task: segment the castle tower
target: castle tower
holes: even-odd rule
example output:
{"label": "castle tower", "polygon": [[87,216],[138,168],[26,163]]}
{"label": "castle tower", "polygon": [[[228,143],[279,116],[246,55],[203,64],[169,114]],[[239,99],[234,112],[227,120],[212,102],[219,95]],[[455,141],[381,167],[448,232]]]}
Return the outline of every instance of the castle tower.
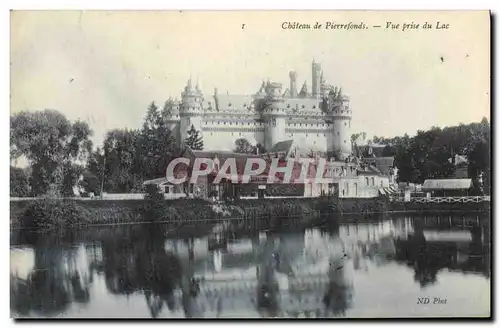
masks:
{"label": "castle tower", "polygon": [[289,75],[290,81],[290,97],[292,98],[296,98],[297,96],[297,87],[296,85],[297,75],[295,71],[290,71]]}
{"label": "castle tower", "polygon": [[282,85],[279,83],[272,83],[268,82],[266,86],[266,93],[265,106],[262,112],[262,116],[265,122],[264,143],[265,148],[268,150],[276,143],[280,141],[286,136],[285,132],[286,124],[286,111],[282,95]]}
{"label": "castle tower", "polygon": [[312,65],[312,96],[318,98],[320,95],[321,80],[322,72],[321,65],[313,60]]}
{"label": "castle tower", "polygon": [[327,145],[327,150],[330,155],[339,155],[341,160],[342,160],[352,154],[351,135],[351,128],[352,112],[349,106],[349,98],[343,95],[339,88],[334,97],[330,96],[328,118],[332,123],[332,129]]}
{"label": "castle tower", "polygon": [[191,77],[188,81],[186,86],[182,95],[181,105],[179,109],[180,122],[179,137],[179,141],[181,145],[187,137],[187,133],[193,124],[196,130],[201,131],[202,125],[202,116],[203,114],[202,109],[203,95],[197,82],[196,87],[192,86]]}

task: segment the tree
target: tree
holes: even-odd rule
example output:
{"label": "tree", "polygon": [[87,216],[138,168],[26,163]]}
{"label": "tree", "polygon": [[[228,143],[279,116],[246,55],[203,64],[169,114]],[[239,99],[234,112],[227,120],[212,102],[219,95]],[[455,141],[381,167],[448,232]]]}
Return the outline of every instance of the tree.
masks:
{"label": "tree", "polygon": [[384,150],[384,155],[393,154],[395,164],[399,170],[398,175],[399,181],[421,183],[426,179],[449,178],[454,172],[455,168],[449,159],[456,154],[466,155],[469,159],[469,175],[477,185],[479,176],[483,176],[484,184],[489,178],[489,150],[491,129],[487,119],[483,118],[480,123],[463,124],[442,128],[434,127],[427,131],[418,131],[414,137],[410,137],[406,134],[402,137],[387,138],[379,137],[374,137],[375,142],[389,145]]}
{"label": "tree", "polygon": [[25,169],[15,167],[11,166],[10,169],[10,197],[28,197],[30,192],[29,187],[29,176]]}
{"label": "tree", "polygon": [[11,116],[10,136],[11,140],[11,155],[14,160],[22,155],[26,157],[32,169],[32,174],[30,180],[32,190],[35,195],[45,194],[50,191],[57,194],[63,193],[67,188],[63,186],[67,174],[72,175],[74,171],[63,168],[78,160],[84,161],[90,152],[93,144],[88,138],[93,134],[87,123],[79,121],[72,123],[62,114],[54,109],[34,112],[21,112]]}
{"label": "tree", "polygon": [[237,153],[243,153],[250,154],[255,153],[255,147],[246,139],[242,138],[235,140],[235,147],[234,151]]}
{"label": "tree", "polygon": [[87,170],[82,172],[82,179],[79,184],[80,188],[81,188],[87,193],[92,193],[96,195],[100,194],[100,182],[101,180],[97,175],[90,171]]}
{"label": "tree", "polygon": [[[147,160],[147,158],[141,158],[137,153],[138,144],[140,136],[138,130],[116,129],[108,132],[104,143],[103,154],[104,158],[99,163],[95,163],[98,168],[105,164],[104,171],[104,190],[108,192],[123,193],[131,192],[143,183],[141,173],[135,170],[140,167],[140,160]],[[92,172],[102,179],[102,168],[96,172]],[[94,157],[98,158],[102,156],[97,155]],[[100,172],[101,175],[95,174]]]}
{"label": "tree", "polygon": [[475,143],[474,147],[468,157],[469,161],[468,170],[469,175],[474,182],[474,185],[479,185],[479,179],[482,178],[483,182],[483,189],[486,194],[490,194],[491,178],[491,158],[489,146],[489,142],[486,140]]}
{"label": "tree", "polygon": [[192,125],[190,129],[187,133],[188,133],[188,137],[185,140],[186,145],[190,147],[191,149],[196,150],[203,150],[204,147],[202,138],[199,133],[199,131],[195,129],[194,125]]}
{"label": "tree", "polygon": [[166,124],[166,120],[170,112],[172,103],[167,102],[162,112],[159,111],[154,102],[149,107],[138,140],[137,154],[139,161],[139,166],[136,170],[145,180],[149,179],[153,179],[158,177],[164,175],[169,162],[178,152],[176,141],[171,131]]}
{"label": "tree", "polygon": [[356,144],[356,140],[357,141],[360,139],[365,140],[367,135],[366,132],[361,132],[359,133],[355,133],[351,135],[351,142],[354,144]]}

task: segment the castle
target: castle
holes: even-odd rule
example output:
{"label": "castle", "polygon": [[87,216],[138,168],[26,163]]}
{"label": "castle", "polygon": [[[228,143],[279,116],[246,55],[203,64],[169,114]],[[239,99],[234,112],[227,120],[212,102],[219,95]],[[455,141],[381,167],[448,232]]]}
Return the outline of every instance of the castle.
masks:
{"label": "castle", "polygon": [[233,150],[237,139],[246,138],[252,145],[261,144],[268,150],[280,141],[291,140],[300,147],[323,152],[341,159],[351,155],[351,124],[352,112],[349,106],[349,98],[343,94],[340,88],[329,84],[324,80],[321,65],[312,60],[312,87],[309,92],[306,80],[298,92],[296,72],[291,71],[289,75],[289,86],[284,92],[282,84],[269,81],[263,82],[259,90],[253,95],[229,95],[219,94],[216,88],[213,95],[203,95],[197,83],[194,87],[190,78],[179,101],[168,100],[166,105],[170,113],[167,123],[181,143],[187,138],[187,132],[192,126],[201,133],[204,143],[204,148],[208,150]]}

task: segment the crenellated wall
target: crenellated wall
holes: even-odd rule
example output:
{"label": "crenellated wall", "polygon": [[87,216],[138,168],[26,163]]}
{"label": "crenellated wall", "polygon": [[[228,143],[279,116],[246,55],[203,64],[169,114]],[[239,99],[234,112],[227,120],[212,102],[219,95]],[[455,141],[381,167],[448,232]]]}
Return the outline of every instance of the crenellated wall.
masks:
{"label": "crenellated wall", "polygon": [[289,87],[283,92],[281,83],[271,82],[263,82],[257,93],[252,95],[234,95],[218,93],[216,88],[212,95],[204,96],[197,83],[194,88],[190,79],[185,88],[180,102],[169,100],[171,115],[167,121],[170,128],[175,131],[179,143],[184,141],[192,124],[201,132],[206,150],[234,150],[235,141],[241,138],[247,139],[253,145],[260,144],[269,149],[279,141],[294,140],[297,146],[318,150],[345,158],[351,154],[351,124],[352,112],[349,108],[349,98],[342,94],[341,89],[327,83],[323,79],[323,73],[320,63],[312,62],[312,91],[308,93],[306,81],[297,93],[297,74],[292,70],[289,75],[290,79]]}

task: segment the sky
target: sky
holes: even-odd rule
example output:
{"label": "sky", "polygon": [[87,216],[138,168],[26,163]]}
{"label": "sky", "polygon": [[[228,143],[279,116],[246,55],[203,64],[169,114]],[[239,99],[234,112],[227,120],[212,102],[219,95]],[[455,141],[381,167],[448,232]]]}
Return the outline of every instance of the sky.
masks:
{"label": "sky", "polygon": [[[311,63],[313,58],[322,65],[326,82],[342,87],[343,93],[350,96],[353,114],[352,132],[366,132],[369,137],[374,135],[390,137],[407,133],[411,135],[434,126],[446,126],[480,121],[484,117],[490,120],[490,29],[488,12],[435,12],[305,11],[233,12],[124,11],[13,11],[11,17],[11,113],[27,110],[57,109],[71,120],[81,119],[88,122],[94,133],[93,139],[96,144],[102,142],[105,132],[113,128],[140,128],[147,106],[153,101],[161,106],[168,97],[178,98],[188,79],[198,80],[204,94],[212,94],[216,86],[219,93],[252,94],[258,90],[262,81],[269,79],[288,85],[290,69],[298,73],[297,83],[300,88],[305,79],[311,87]],[[327,22],[365,24],[368,30],[299,30],[281,29],[284,22],[311,24]],[[386,22],[400,23],[431,23],[434,28],[416,30],[386,29]],[[435,29],[437,22],[450,25],[448,29]]]}

